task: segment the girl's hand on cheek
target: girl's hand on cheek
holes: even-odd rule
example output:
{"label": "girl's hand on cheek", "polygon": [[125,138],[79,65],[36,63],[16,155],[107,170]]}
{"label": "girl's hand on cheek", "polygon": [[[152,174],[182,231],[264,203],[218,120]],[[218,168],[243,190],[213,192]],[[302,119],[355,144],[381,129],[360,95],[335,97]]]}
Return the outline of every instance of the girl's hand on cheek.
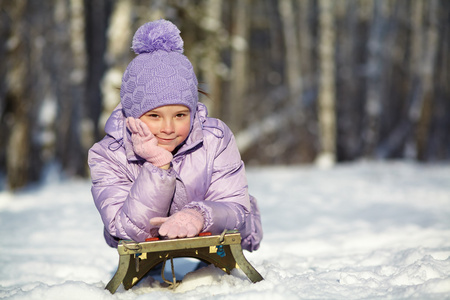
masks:
{"label": "girl's hand on cheek", "polygon": [[173,158],[173,154],[163,148],[158,146],[158,142],[154,135],[151,132],[147,125],[140,120],[129,116],[126,120],[126,124],[131,133],[131,138],[134,152],[139,156],[143,158],[154,165],[158,167],[167,169],[171,162]]}

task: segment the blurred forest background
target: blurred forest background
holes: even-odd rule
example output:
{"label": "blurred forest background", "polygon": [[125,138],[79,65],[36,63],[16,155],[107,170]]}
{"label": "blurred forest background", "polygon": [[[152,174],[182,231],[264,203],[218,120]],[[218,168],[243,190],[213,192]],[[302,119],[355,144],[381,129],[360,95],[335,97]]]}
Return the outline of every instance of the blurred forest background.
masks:
{"label": "blurred forest background", "polygon": [[163,18],[170,20],[180,28],[185,44],[185,53],[194,65],[202,89],[209,93],[209,97],[202,97],[212,116],[221,118],[233,129],[245,163],[250,165],[320,163],[326,165],[359,159],[410,159],[427,162],[450,160],[450,0],[200,0],[194,1],[94,0],[0,0],[0,172],[6,187],[13,190],[39,179],[44,169],[51,164],[56,164],[68,176],[88,176],[87,150],[104,135],[103,126],[110,113],[119,102],[119,90],[123,71],[135,55],[130,49],[132,36],[138,27],[146,22]]}

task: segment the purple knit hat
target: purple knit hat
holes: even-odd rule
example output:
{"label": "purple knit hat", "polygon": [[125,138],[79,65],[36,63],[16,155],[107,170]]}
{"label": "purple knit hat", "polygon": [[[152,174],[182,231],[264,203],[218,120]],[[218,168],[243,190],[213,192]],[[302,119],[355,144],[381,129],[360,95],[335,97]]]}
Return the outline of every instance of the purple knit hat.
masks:
{"label": "purple knit hat", "polygon": [[191,127],[198,100],[198,82],[191,63],[183,53],[183,42],[178,28],[171,22],[164,20],[159,20],[144,24],[135,33],[132,43],[132,49],[138,55],[131,61],[123,75],[120,96],[125,117],[131,117],[138,118],[148,111],[164,105],[186,105],[191,111]]}

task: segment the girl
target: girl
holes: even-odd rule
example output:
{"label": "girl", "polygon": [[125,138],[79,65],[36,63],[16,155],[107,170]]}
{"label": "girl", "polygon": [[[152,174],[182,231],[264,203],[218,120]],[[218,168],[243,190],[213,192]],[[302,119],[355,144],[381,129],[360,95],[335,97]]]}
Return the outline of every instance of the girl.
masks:
{"label": "girl", "polygon": [[137,55],[128,66],[123,76],[120,94],[121,102],[112,113],[105,126],[106,136],[89,150],[88,162],[91,170],[93,198],[102,218],[105,227],[104,236],[110,247],[117,247],[119,239],[131,239],[140,243],[149,237],[164,236],[170,238],[193,237],[204,231],[220,234],[224,229],[237,229],[241,232],[243,249],[251,251],[258,249],[262,236],[262,229],[259,211],[255,199],[248,192],[245,170],[232,133],[222,121],[207,117],[207,108],[198,101],[198,82],[191,63],[183,54],[183,43],[177,27],[169,21],[161,20],[142,25],[133,36],[132,48]]}

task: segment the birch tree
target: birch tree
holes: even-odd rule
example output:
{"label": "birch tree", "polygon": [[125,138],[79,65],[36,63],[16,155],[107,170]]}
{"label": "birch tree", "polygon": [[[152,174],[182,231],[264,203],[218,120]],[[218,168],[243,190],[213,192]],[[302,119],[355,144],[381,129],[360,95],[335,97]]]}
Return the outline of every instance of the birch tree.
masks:
{"label": "birch tree", "polygon": [[329,166],[334,164],[336,160],[336,128],[335,105],[335,79],[334,50],[334,44],[335,38],[333,20],[333,2],[329,0],[319,0],[320,14],[320,35],[319,48],[320,70],[319,95],[318,102],[319,136],[321,147],[317,161],[320,166]]}
{"label": "birch tree", "polygon": [[229,109],[228,113],[230,122],[229,127],[235,132],[241,129],[243,122],[246,99],[247,86],[249,86],[248,75],[249,77],[247,64],[248,58],[249,18],[247,17],[249,12],[249,0],[235,1],[236,8],[232,9],[236,12],[233,19],[233,28],[231,34],[231,79],[229,103]]}
{"label": "birch tree", "polygon": [[[309,23],[309,19],[311,8],[309,1],[298,1],[298,10],[299,16],[296,23],[298,23],[298,29],[297,36],[299,51],[299,62],[301,73],[302,78],[303,78],[299,84],[301,89],[312,88],[313,86],[312,74],[314,73],[314,60],[312,54],[313,46],[314,48],[313,38],[311,34],[311,29]],[[304,79],[308,77],[307,81]]]}
{"label": "birch tree", "polygon": [[[72,70],[70,72],[70,83],[73,88],[71,95],[72,102],[71,105],[70,125],[67,135],[71,136],[70,146],[61,153],[66,153],[63,159],[65,165],[69,165],[73,172],[73,174],[84,175],[85,171],[87,155],[85,154],[94,142],[94,131],[95,127],[83,106],[84,102],[83,100],[86,96],[86,79],[87,65],[86,40],[85,9],[83,0],[70,0],[70,15],[69,34]],[[73,111],[78,111],[78,114],[74,114]]]}
{"label": "birch tree", "polygon": [[285,42],[286,60],[285,64],[287,83],[289,94],[289,101],[293,109],[297,110],[300,118],[302,118],[301,103],[301,99],[302,85],[300,63],[299,59],[300,55],[298,37],[296,28],[297,28],[295,19],[294,8],[291,0],[280,0],[278,2],[283,28],[284,44]]}
{"label": "birch tree", "polygon": [[223,64],[221,63],[220,56],[221,45],[220,40],[223,36],[224,32],[221,27],[222,4],[222,0],[216,0],[214,1],[206,1],[203,8],[204,14],[200,20],[200,27],[206,32],[206,37],[202,47],[204,47],[203,58],[200,62],[200,68],[205,78],[205,80],[208,86],[208,92],[212,101],[206,103],[208,107],[210,115],[216,117],[220,117],[222,108],[221,85],[221,78],[223,75]]}
{"label": "birch tree", "polygon": [[106,122],[113,110],[120,103],[120,90],[123,73],[130,60],[131,56],[130,50],[132,37],[133,36],[131,18],[133,2],[126,0],[118,0],[114,5],[107,33],[107,46],[105,55],[106,59],[107,69],[104,75],[101,83],[102,99],[102,105],[103,107],[98,126],[100,131],[102,131]]}
{"label": "birch tree", "polygon": [[88,138],[83,138],[83,148],[92,146],[93,141],[99,140],[103,135],[103,127],[100,131],[98,127],[100,115],[102,111],[102,95],[99,82],[102,80],[106,66],[105,58],[106,40],[106,29],[108,25],[109,14],[111,3],[107,0],[98,0],[94,1],[85,1],[85,17],[86,21],[85,28],[86,52],[86,93],[83,102],[83,109],[84,121],[81,126],[82,132],[91,131],[93,135],[88,134]]}
{"label": "birch tree", "polygon": [[[437,28],[438,12],[438,0],[430,0],[428,4],[427,26],[424,30],[424,44],[425,48],[419,58],[418,62],[419,82],[420,87],[416,95],[416,98],[410,110],[410,116],[413,122],[416,126],[415,136],[416,140],[417,158],[424,161],[426,156],[427,141],[429,137],[429,129],[432,117],[433,93],[433,77],[437,52],[438,36]],[[418,17],[418,23],[422,20],[421,14],[422,2],[415,0],[414,15]],[[421,38],[420,28],[417,28],[417,35]],[[420,38],[416,43],[423,42]]]}
{"label": "birch tree", "polygon": [[5,8],[8,12],[10,19],[15,21],[10,24],[11,28],[9,39],[8,51],[5,62],[8,66],[9,71],[6,78],[6,88],[7,92],[6,97],[12,107],[10,115],[9,126],[10,131],[7,143],[6,152],[6,169],[8,176],[8,186],[13,189],[23,186],[30,178],[28,178],[29,168],[29,161],[26,159],[29,155],[30,148],[29,139],[30,126],[28,122],[28,106],[26,102],[28,98],[27,91],[26,72],[28,65],[25,40],[23,35],[26,30],[24,23],[19,21],[24,19],[26,15],[26,1],[18,1],[15,5],[11,4]]}

